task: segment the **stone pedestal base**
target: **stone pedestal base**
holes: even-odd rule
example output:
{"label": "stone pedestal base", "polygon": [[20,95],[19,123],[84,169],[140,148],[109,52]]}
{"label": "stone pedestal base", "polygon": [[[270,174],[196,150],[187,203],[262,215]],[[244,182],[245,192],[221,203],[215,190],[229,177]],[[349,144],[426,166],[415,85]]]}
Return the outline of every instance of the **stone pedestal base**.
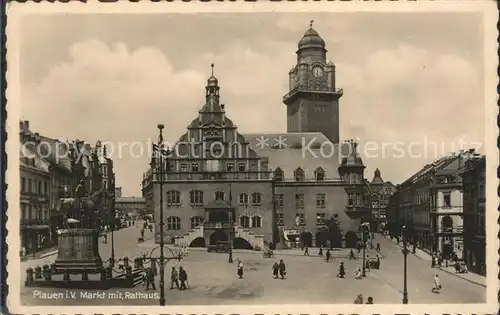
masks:
{"label": "stone pedestal base", "polygon": [[57,272],[80,273],[84,271],[87,273],[99,273],[103,268],[103,263],[98,250],[98,231],[91,229],[71,229],[59,230],[58,241],[58,255],[54,265]]}

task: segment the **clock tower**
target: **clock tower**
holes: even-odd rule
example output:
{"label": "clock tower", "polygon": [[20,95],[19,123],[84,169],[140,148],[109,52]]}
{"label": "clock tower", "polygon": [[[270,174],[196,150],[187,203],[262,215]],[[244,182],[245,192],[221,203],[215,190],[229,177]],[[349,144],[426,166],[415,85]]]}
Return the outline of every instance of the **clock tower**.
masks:
{"label": "clock tower", "polygon": [[287,132],[291,133],[296,132],[321,132],[333,143],[339,143],[339,100],[343,93],[342,89],[337,89],[335,83],[335,65],[331,62],[326,62],[326,53],[325,42],[312,27],[313,21],[311,21],[310,27],[302,38],[298,43],[297,58],[297,64],[289,71],[289,92],[282,98],[287,107]]}

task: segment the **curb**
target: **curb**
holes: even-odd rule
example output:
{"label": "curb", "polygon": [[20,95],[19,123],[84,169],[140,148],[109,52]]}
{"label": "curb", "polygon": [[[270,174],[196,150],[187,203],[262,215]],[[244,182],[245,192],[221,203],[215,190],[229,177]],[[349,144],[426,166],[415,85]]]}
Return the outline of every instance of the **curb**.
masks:
{"label": "curb", "polygon": [[[449,274],[451,274],[459,278],[471,283],[482,286],[483,287],[488,287],[484,284],[464,277],[462,277],[454,272],[448,270],[443,268],[444,267],[439,267],[439,270],[441,270]],[[402,248],[403,247],[390,239],[391,238],[385,237],[387,240],[398,246]],[[413,255],[421,260],[427,260],[423,258],[416,254],[413,254]]]}
{"label": "curb", "polygon": [[29,257],[23,261],[29,261],[38,260],[47,257],[52,256],[58,254],[58,250],[56,250],[54,251],[48,252],[34,258],[33,257]]}
{"label": "curb", "polygon": [[444,269],[441,266],[439,269],[449,274],[451,274],[459,278],[471,283],[481,286],[486,288],[488,286],[484,284],[467,278],[461,276],[451,271]]}

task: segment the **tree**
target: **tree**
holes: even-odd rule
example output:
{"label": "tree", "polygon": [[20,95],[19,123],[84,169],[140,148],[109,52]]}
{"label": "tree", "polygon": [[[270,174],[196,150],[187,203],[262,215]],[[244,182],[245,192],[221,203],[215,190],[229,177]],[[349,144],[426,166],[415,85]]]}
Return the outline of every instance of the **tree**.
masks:
{"label": "tree", "polygon": [[330,242],[330,247],[339,248],[341,247],[342,233],[341,235],[340,224],[340,220],[338,219],[338,215],[334,214],[334,215],[330,217],[331,218],[325,220],[325,226],[319,229],[320,233],[324,233],[325,238]]}

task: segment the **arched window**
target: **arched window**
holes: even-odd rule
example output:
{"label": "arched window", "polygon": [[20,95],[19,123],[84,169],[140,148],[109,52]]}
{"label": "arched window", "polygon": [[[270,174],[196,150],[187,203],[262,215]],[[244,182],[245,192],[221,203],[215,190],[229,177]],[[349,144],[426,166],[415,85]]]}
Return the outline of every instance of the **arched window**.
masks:
{"label": "arched window", "polygon": [[260,193],[254,192],[256,193],[252,193],[252,205],[257,206],[255,205],[260,205],[262,204],[261,195]]}
{"label": "arched window", "polygon": [[239,196],[239,204],[242,205],[248,205],[248,194],[244,193],[241,193]]}
{"label": "arched window", "polygon": [[453,230],[453,220],[451,216],[447,215],[448,216],[443,217],[441,223],[442,221],[442,226],[443,232],[452,232]]}
{"label": "arched window", "polygon": [[321,181],[325,180],[325,174],[324,170],[320,167],[315,170],[315,177],[317,181]]}
{"label": "arched window", "polygon": [[223,200],[225,199],[224,192],[220,191],[216,191],[214,196],[215,198],[215,200]]}
{"label": "arched window", "polygon": [[250,226],[250,218],[247,216],[240,216],[240,226],[244,228],[249,228]]}
{"label": "arched window", "polygon": [[304,172],[300,167],[298,168],[294,171],[294,175],[295,181],[304,181]]}
{"label": "arched window", "polygon": [[190,218],[190,228],[192,229],[197,227],[203,224],[204,220],[203,217],[197,216]]}
{"label": "arched window", "polygon": [[262,226],[262,219],[261,217],[256,215],[252,217],[252,227],[257,228],[263,227]]}
{"label": "arched window", "polygon": [[180,205],[180,193],[179,191],[171,190],[169,191],[167,191],[167,207],[181,206]]}
{"label": "arched window", "polygon": [[172,216],[167,218],[167,230],[180,230],[181,228],[181,222],[180,218],[175,216]]}
{"label": "arched window", "polygon": [[283,181],[283,173],[282,169],[278,167],[274,172],[274,177],[275,181]]}
{"label": "arched window", "polygon": [[203,206],[204,201],[203,200],[203,191],[199,190],[192,190],[190,193],[190,204],[195,207],[198,207]]}

